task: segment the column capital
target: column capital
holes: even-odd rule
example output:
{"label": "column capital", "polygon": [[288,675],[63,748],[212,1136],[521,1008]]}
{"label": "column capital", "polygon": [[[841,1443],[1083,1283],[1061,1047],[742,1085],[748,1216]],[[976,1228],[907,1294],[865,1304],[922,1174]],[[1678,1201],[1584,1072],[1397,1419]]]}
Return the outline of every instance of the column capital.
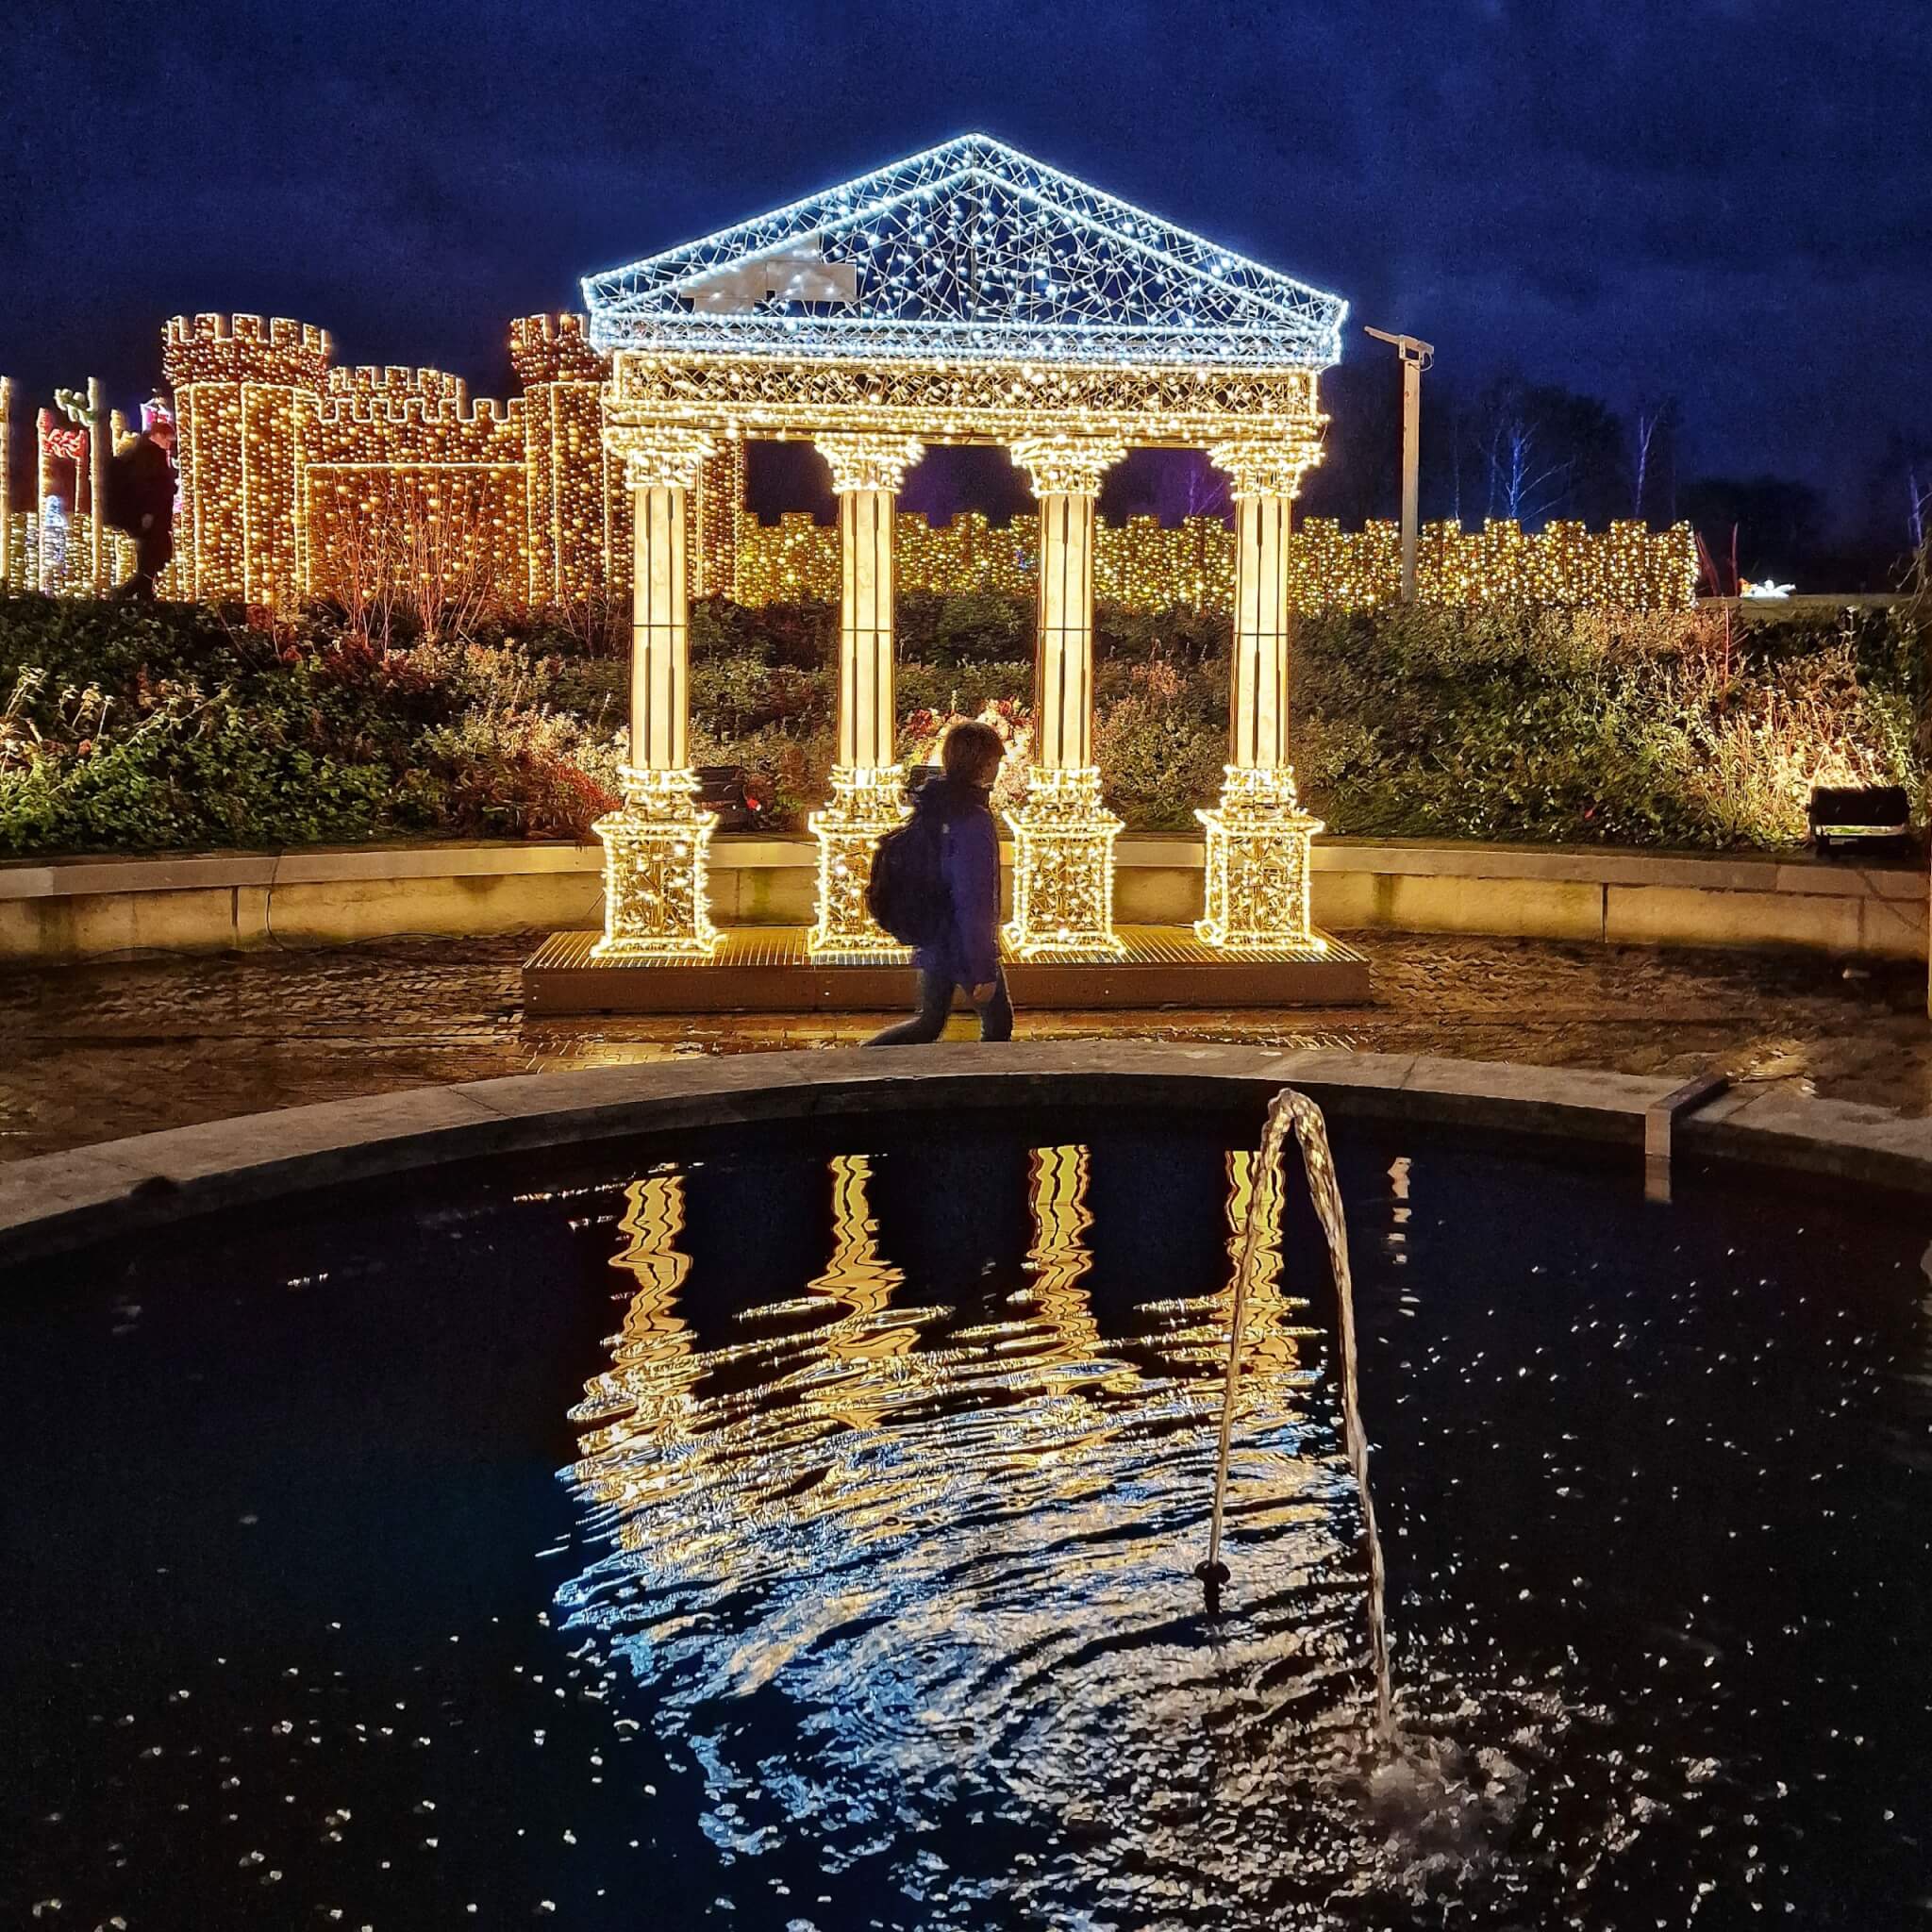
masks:
{"label": "column capital", "polygon": [[697,482],[704,462],[718,450],[718,439],[704,430],[674,426],[607,424],[603,431],[604,447],[625,464],[626,488],[635,491],[656,488],[693,488]]}
{"label": "column capital", "polygon": [[1246,439],[1213,444],[1207,452],[1211,464],[1230,475],[1232,495],[1236,501],[1268,496],[1296,499],[1304,472],[1322,460],[1323,452],[1318,440],[1311,436],[1290,438]]}
{"label": "column capital", "polygon": [[1126,455],[1125,443],[1097,438],[1058,435],[1021,439],[1009,446],[1012,462],[1029,472],[1035,495],[1061,494],[1097,496],[1105,473]]}
{"label": "column capital", "polygon": [[923,442],[911,437],[858,433],[825,433],[815,438],[816,446],[831,469],[835,494],[874,490],[897,493],[903,486],[906,472],[924,454]]}

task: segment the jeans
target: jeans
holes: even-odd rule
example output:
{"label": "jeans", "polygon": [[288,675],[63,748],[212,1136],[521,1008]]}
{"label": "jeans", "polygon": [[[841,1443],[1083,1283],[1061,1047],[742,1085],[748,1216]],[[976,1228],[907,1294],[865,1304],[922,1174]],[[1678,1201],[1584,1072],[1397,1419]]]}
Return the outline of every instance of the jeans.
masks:
{"label": "jeans", "polygon": [[[919,975],[919,1002],[914,1017],[877,1033],[867,1044],[876,1046],[931,1042],[941,1035],[951,1010],[954,982],[948,974],[923,970]],[[983,1041],[1001,1042],[1011,1039],[1014,1015],[1002,970],[996,972],[989,998],[975,1005],[980,1023],[980,1038]]]}

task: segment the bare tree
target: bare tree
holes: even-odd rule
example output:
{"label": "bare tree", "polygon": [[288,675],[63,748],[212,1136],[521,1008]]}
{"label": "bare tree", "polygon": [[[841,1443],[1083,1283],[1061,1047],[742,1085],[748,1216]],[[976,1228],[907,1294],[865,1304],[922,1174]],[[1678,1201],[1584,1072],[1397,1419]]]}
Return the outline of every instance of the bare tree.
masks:
{"label": "bare tree", "polygon": [[387,654],[410,628],[422,636],[468,638],[503,601],[502,564],[493,548],[491,510],[481,487],[465,479],[439,479],[426,487],[396,475],[384,475],[371,496],[344,506],[328,521],[319,579],[344,609],[345,634],[378,655]]}
{"label": "bare tree", "polygon": [[1224,515],[1229,508],[1228,480],[1225,474],[1205,461],[1188,465],[1183,493],[1183,514],[1185,518]]}
{"label": "bare tree", "polygon": [[1559,502],[1572,465],[1566,460],[1543,460],[1535,426],[1524,411],[1514,409],[1496,418],[1484,453],[1488,475],[1488,515],[1492,519],[1500,515],[1521,524],[1541,521]]}
{"label": "bare tree", "polygon": [[1640,399],[1630,427],[1631,515],[1635,521],[1649,521],[1650,503],[1658,484],[1658,473],[1669,457],[1676,425],[1676,406],[1671,398]]}

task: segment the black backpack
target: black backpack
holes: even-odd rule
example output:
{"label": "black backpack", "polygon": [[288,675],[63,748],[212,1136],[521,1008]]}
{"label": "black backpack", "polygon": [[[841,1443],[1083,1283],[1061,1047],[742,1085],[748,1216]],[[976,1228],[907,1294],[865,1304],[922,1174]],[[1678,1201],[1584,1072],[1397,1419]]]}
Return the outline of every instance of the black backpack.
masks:
{"label": "black backpack", "polygon": [[867,907],[875,922],[898,942],[916,948],[935,944],[943,938],[952,916],[951,896],[942,875],[941,850],[945,823],[941,810],[916,808],[909,820],[882,838],[874,853],[867,891]]}

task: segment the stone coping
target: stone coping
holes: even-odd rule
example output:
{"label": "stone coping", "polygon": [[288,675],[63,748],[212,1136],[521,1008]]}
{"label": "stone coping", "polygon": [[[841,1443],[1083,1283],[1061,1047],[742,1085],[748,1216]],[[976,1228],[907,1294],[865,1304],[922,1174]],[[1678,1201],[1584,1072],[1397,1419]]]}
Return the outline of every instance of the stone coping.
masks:
{"label": "stone coping", "polygon": [[[1395,876],[1500,879],[1806,894],[1855,899],[1923,900],[1928,891],[1925,870],[1914,861],[1828,859],[1807,854],[1711,855],[1608,847],[1548,846],[1419,840],[1323,837],[1312,847],[1313,869]],[[475,841],[140,857],[105,857],[0,862],[0,901],[249,887],[263,888],[343,882],[599,873],[604,858],[602,845],[546,841]],[[817,866],[817,845],[811,840],[721,835],[712,841],[710,862],[714,871],[804,870]],[[1200,870],[1204,864],[1200,837],[1126,833],[1115,848],[1121,866]]]}
{"label": "stone coping", "polygon": [[[256,1114],[116,1141],[0,1166],[0,1267],[115,1241],[161,1225],[298,1193],[479,1158],[665,1131],[911,1110],[1108,1104],[1191,1109],[1259,1103],[1283,1085],[1297,1085],[1336,1114],[1541,1134],[1641,1153],[1647,1116],[1679,1088],[1678,1080],[1436,1058],[1229,1045],[1045,1041],[997,1046],[958,1043],[890,1050],[789,1051],[504,1077]],[[1733,1089],[1676,1127],[1677,1143],[1693,1156],[1790,1168],[1932,1195],[1932,1122],[1749,1084]]]}

